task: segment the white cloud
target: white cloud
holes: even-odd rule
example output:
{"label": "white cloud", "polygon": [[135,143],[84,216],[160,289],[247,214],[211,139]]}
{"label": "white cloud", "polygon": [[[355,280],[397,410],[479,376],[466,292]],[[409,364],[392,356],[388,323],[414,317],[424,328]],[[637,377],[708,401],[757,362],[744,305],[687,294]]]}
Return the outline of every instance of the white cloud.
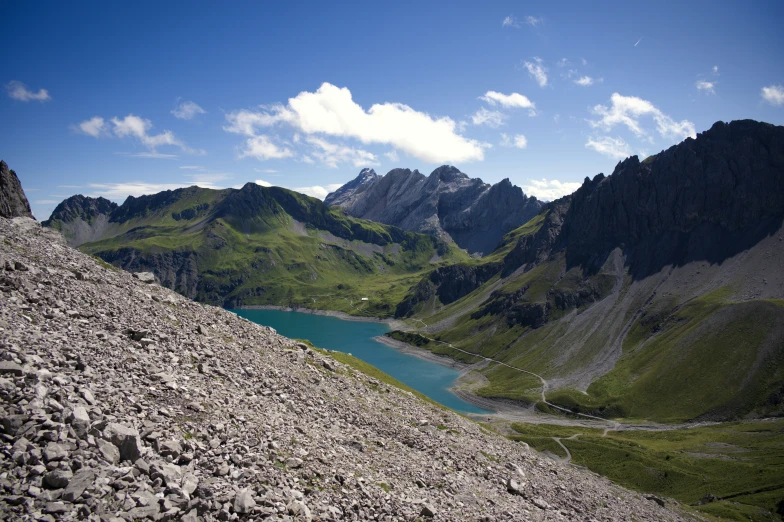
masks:
{"label": "white cloud", "polygon": [[179,156],[176,154],[169,154],[152,151],[151,152],[129,153],[122,153],[122,155],[133,157],[145,158],[158,159],[177,159]]}
{"label": "white cloud", "polygon": [[492,128],[496,128],[504,124],[506,117],[504,114],[498,111],[491,111],[483,107],[482,106],[471,118],[474,125],[485,125]]}
{"label": "white cloud", "polygon": [[640,44],[643,39],[641,36],[636,42],[634,45],[634,47],[636,47]]}
{"label": "white cloud", "polygon": [[[316,185],[312,186],[289,188],[291,187],[283,187],[318,199],[323,200],[329,193],[335,191],[343,185],[338,183],[339,184],[331,184],[324,186]],[[254,182],[263,187],[267,187],[276,186],[264,180],[259,179]]]}
{"label": "white cloud", "polygon": [[272,142],[268,135],[257,135],[246,140],[245,145],[240,154],[240,158],[253,157],[260,160],[279,159],[289,158],[294,156],[294,152],[285,146],[281,147]]}
{"label": "white cloud", "polygon": [[390,161],[394,163],[398,163],[399,159],[397,152],[398,151],[391,151],[389,152],[384,153],[384,156]]}
{"label": "white cloud", "polygon": [[350,162],[356,167],[360,167],[370,165],[377,165],[378,163],[375,155],[367,151],[359,149],[355,149],[347,146],[335,144],[314,136],[307,138],[306,142],[315,147],[311,153],[325,165],[331,168],[337,168],[340,163]]}
{"label": "white cloud", "polygon": [[619,124],[626,125],[637,137],[645,137],[649,134],[642,128],[639,118],[645,116],[651,116],[655,122],[657,130],[661,136],[670,139],[683,139],[687,137],[696,137],[696,131],[693,123],[687,120],[677,122],[657,108],[650,102],[637,97],[629,96],[623,96],[618,93],[613,93],[611,97],[611,106],[597,105],[592,109],[593,114],[599,116],[600,120],[588,121],[593,128],[600,128],[608,131]]}
{"label": "white cloud", "polygon": [[190,170],[202,170],[203,168],[204,167],[200,166],[184,165],[186,166],[182,166],[178,167],[181,169]]}
{"label": "white cloud", "polygon": [[106,133],[105,121],[102,117],[96,116],[88,120],[83,121],[78,125],[77,129],[83,133],[97,138],[101,135]]}
{"label": "white cloud", "polygon": [[520,27],[519,23],[516,19],[516,18],[510,15],[511,16],[506,16],[502,22],[502,27],[511,27],[518,28]]}
{"label": "white cloud", "polygon": [[310,157],[306,155],[303,155],[301,159],[302,162],[310,165],[315,164],[315,161]]}
{"label": "white cloud", "polygon": [[53,200],[41,199],[39,200],[35,200],[34,203],[38,205],[56,205],[60,203],[62,201],[58,200]]}
{"label": "white cloud", "polygon": [[161,154],[156,149],[162,146],[170,146],[177,147],[184,152],[192,154],[205,154],[205,151],[196,151],[190,148],[177,138],[172,131],[165,130],[161,133],[152,135],[148,133],[153,126],[151,121],[131,114],[122,119],[115,117],[110,120],[113,126],[112,132],[119,138],[131,137],[137,139],[143,145],[149,149],[149,152],[136,154],[131,155],[148,158],[156,158],[171,157],[171,154]]}
{"label": "white cloud", "polygon": [[584,86],[585,87],[590,86],[602,81],[602,79],[598,79],[598,80],[586,75],[578,78],[579,79],[574,80],[574,83],[580,86]]}
{"label": "white cloud", "polygon": [[565,67],[568,65],[570,65],[570,63],[567,58],[562,58],[556,62],[556,65],[559,67]]}
{"label": "white cloud", "polygon": [[536,108],[534,103],[529,100],[526,96],[518,93],[512,93],[508,95],[494,91],[487,91],[484,96],[481,96],[480,99],[494,106],[497,104],[505,108],[525,108],[530,109],[529,114],[533,117],[536,113]]}
{"label": "white cloud", "polygon": [[356,138],[366,145],[371,143],[390,145],[429,163],[466,162],[484,159],[483,149],[480,143],[457,134],[455,121],[448,117],[434,118],[426,113],[419,112],[404,104],[392,103],[374,104],[366,111],[353,100],[349,88],[340,88],[325,82],[316,92],[303,92],[288,100],[288,104],[262,108],[259,112],[240,110],[227,115],[226,131],[255,137],[257,128],[278,125],[287,125],[306,135],[321,134],[346,138]]}
{"label": "white cloud", "polygon": [[275,169],[262,169],[254,168],[255,171],[261,173],[278,173],[279,171]]}
{"label": "white cloud", "polygon": [[714,86],[715,88],[715,82],[710,82],[702,80],[696,82],[695,86],[699,91],[703,91],[709,94],[715,94]]}
{"label": "white cloud", "polygon": [[502,133],[501,136],[501,141],[500,145],[506,147],[513,147],[521,149],[527,148],[527,138],[523,135],[516,135],[512,136]]}
{"label": "white cloud", "polygon": [[207,112],[193,101],[183,101],[174,109],[171,112],[176,118],[186,120],[190,120],[199,114],[204,114]]}
{"label": "white cloud", "polygon": [[548,82],[548,78],[546,73],[547,69],[543,65],[543,60],[538,57],[534,57],[532,62],[525,61],[524,66],[527,70],[532,78],[534,78],[540,87],[545,87]]}
{"label": "white cloud", "polygon": [[624,159],[627,157],[632,155],[631,148],[621,137],[614,138],[607,136],[596,138],[590,138],[585,145],[586,148],[592,149],[606,156],[616,159]]}
{"label": "white cloud", "polygon": [[539,24],[543,22],[543,18],[538,18],[528,15],[525,19],[525,23],[531,26],[535,27]]}
{"label": "white cloud", "polygon": [[564,182],[557,180],[550,180],[543,178],[539,180],[528,179],[529,183],[522,186],[523,191],[528,195],[532,195],[541,200],[551,201],[572,193],[578,189],[582,184],[578,182]]}
{"label": "white cloud", "polygon": [[25,102],[33,100],[36,101],[43,102],[51,100],[51,97],[46,89],[40,89],[37,93],[32,91],[22,82],[14,80],[6,84],[6,89],[9,96],[13,99]]}
{"label": "white cloud", "polygon": [[719,68],[717,65],[714,65],[712,69],[712,70],[714,74],[718,74]]}
{"label": "white cloud", "polygon": [[781,106],[784,102],[784,86],[780,85],[772,85],[767,87],[763,87],[761,90],[761,95],[763,99],[772,105],[777,106]]}

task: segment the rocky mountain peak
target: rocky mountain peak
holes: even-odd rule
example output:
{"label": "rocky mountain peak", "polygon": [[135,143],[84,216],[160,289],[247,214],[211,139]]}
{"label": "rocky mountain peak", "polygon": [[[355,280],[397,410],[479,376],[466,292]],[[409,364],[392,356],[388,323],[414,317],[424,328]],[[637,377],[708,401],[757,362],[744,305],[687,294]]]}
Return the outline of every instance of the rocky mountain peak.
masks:
{"label": "rocky mountain peak", "polygon": [[429,178],[432,179],[437,179],[442,182],[447,183],[463,180],[470,179],[467,175],[463,173],[456,167],[448,165],[444,165],[439,167],[432,172]]}
{"label": "rocky mountain peak", "polygon": [[0,160],[0,216],[7,218],[20,217],[33,217],[29,203],[22,188],[21,184],[15,172],[11,170],[5,161]]}
{"label": "rocky mountain peak", "polygon": [[357,177],[342,186],[336,191],[328,194],[323,202],[328,205],[340,205],[357,192],[363,189],[363,188],[381,178],[372,168],[363,168]]}
{"label": "rocky mountain peak", "polygon": [[70,197],[62,201],[55,209],[48,220],[42,222],[42,226],[51,226],[55,221],[70,222],[80,218],[90,224],[98,216],[102,214],[109,214],[120,206],[119,205],[105,198],[101,197],[95,198],[79,194]]}

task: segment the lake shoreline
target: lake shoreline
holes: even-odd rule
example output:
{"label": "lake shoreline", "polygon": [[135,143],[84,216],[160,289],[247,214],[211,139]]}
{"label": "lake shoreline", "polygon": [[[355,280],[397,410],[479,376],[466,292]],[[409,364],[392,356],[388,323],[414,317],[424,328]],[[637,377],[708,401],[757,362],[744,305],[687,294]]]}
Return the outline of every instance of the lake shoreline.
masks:
{"label": "lake shoreline", "polygon": [[234,309],[259,310],[275,310],[287,312],[294,312],[333,317],[343,320],[361,322],[370,322],[387,324],[392,330],[407,330],[407,325],[401,321],[396,319],[389,319],[367,316],[355,316],[339,311],[325,310],[302,307],[296,307],[273,305],[245,305],[234,307]]}

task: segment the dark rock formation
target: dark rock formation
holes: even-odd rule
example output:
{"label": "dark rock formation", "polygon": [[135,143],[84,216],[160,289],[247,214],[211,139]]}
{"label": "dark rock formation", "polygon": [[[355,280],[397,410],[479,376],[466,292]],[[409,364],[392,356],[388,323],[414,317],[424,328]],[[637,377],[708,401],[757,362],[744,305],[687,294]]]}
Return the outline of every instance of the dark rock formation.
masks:
{"label": "dark rock formation", "polygon": [[81,195],[74,195],[61,202],[55,209],[48,220],[43,221],[42,225],[48,227],[56,227],[57,221],[67,223],[80,219],[89,224],[101,215],[107,215],[119,207],[117,204],[109,200],[102,197],[94,198]]}
{"label": "dark rock formation", "polygon": [[341,207],[350,215],[397,226],[407,230],[427,233],[446,240],[451,240],[470,252],[489,253],[495,248],[503,235],[525,223],[538,213],[543,204],[532,197],[527,197],[519,187],[515,187],[506,179],[493,186],[484,183],[481,179],[469,177],[453,166],[441,166],[427,177],[415,170],[403,169],[394,169],[382,177],[370,178],[365,171],[357,178],[326,198],[325,202]]}
{"label": "dark rock formation", "polygon": [[24,217],[33,217],[29,204],[16,173],[10,169],[4,161],[0,160],[0,216],[5,218]]}

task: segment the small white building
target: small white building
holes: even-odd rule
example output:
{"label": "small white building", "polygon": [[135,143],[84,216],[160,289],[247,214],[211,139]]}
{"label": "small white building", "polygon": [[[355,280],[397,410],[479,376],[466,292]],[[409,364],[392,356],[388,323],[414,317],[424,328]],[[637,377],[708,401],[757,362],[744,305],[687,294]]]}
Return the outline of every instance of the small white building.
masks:
{"label": "small white building", "polygon": [[362,297],[361,300],[362,301],[367,301],[370,299],[366,297]]}

